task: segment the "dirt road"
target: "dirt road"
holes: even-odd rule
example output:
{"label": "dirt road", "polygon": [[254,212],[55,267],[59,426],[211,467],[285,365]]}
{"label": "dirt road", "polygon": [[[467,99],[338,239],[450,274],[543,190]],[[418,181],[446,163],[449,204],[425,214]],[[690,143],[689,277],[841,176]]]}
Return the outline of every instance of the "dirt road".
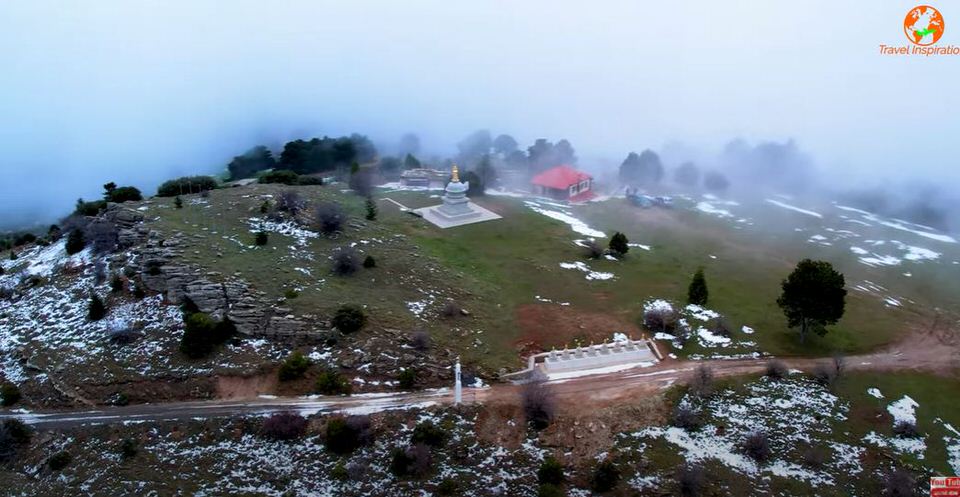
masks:
{"label": "dirt road", "polygon": [[[307,397],[276,397],[264,396],[241,400],[219,400],[154,404],[54,412],[23,412],[9,411],[0,413],[0,419],[15,417],[37,427],[60,428],[94,424],[135,423],[158,421],[268,414],[283,411],[292,411],[304,414],[327,413],[364,413],[453,403],[452,389],[377,394],[361,394],[348,397],[311,396]],[[765,369],[766,361],[758,359],[732,360],[686,361],[668,359],[653,366],[547,382],[556,394],[561,411],[579,412],[654,393],[679,382],[685,382],[699,365],[707,365],[717,377],[760,373]],[[847,370],[916,370],[949,377],[960,375],[960,340],[955,333],[928,330],[913,334],[895,346],[870,354],[847,357],[844,361]],[[498,384],[482,389],[464,388],[463,403],[516,402],[521,386],[508,384]],[[788,368],[809,371],[818,363],[832,362],[832,358],[783,360]]]}

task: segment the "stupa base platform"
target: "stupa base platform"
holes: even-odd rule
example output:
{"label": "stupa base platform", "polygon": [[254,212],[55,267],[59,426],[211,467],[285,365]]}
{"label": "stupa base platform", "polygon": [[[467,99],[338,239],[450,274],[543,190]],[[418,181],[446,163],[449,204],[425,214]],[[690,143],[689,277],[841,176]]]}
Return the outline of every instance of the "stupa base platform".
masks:
{"label": "stupa base platform", "polygon": [[438,209],[444,204],[416,209],[413,211],[431,223],[443,229],[492,220],[501,219],[501,216],[472,202],[467,202],[470,211],[464,214],[459,214],[451,216],[446,214]]}

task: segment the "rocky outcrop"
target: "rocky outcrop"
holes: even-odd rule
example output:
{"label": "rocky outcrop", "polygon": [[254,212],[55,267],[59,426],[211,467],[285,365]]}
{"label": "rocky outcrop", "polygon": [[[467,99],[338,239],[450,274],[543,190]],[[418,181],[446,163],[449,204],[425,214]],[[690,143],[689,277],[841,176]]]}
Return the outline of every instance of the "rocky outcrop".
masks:
{"label": "rocky outcrop", "polygon": [[130,248],[141,244],[145,242],[149,234],[149,229],[143,225],[144,217],[143,213],[119,204],[110,203],[100,217],[116,226],[117,230],[118,242],[119,248],[124,249]]}

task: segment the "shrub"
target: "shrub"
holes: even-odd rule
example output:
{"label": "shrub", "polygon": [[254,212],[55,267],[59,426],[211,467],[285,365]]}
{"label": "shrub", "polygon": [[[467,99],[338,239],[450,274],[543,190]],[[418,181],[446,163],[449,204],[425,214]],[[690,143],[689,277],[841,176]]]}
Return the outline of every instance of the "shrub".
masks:
{"label": "shrub", "polygon": [[353,248],[347,247],[342,247],[333,253],[332,260],[331,270],[335,275],[342,276],[346,276],[354,273],[359,269],[360,264],[357,252]]}
{"label": "shrub", "polygon": [[703,268],[699,268],[694,275],[688,288],[688,303],[703,306],[707,304],[708,298],[708,290],[704,275]]}
{"label": "shrub", "polygon": [[139,201],[143,200],[142,194],[137,188],[130,186],[124,186],[106,190],[104,197],[106,201],[116,203],[121,203],[129,201]]}
{"label": "shrub", "polygon": [[5,407],[13,405],[21,399],[21,393],[17,385],[11,382],[7,382],[0,385],[0,405]]}
{"label": "shrub", "polygon": [[436,493],[441,496],[451,496],[456,495],[459,491],[459,485],[455,479],[451,478],[445,478],[437,485]]}
{"label": "shrub", "polygon": [[329,420],[326,426],[325,443],[328,450],[337,454],[346,454],[352,452],[357,448],[368,443],[372,440],[371,422],[369,416],[351,416],[348,418],[336,417]]}
{"label": "shrub", "polygon": [[427,332],[423,331],[416,331],[411,337],[410,341],[410,345],[416,350],[422,352],[429,350],[430,346],[430,336]]}
{"label": "shrub", "polygon": [[272,440],[292,440],[298,438],[304,434],[307,426],[307,419],[295,413],[289,412],[282,412],[271,415],[265,419],[261,428],[261,435]]}
{"label": "shrub", "polygon": [[136,299],[141,300],[146,297],[146,291],[145,289],[142,285],[138,284],[134,286],[133,295]]}
{"label": "shrub", "polygon": [[396,448],[392,451],[390,469],[393,474],[398,477],[408,477],[406,476],[420,477],[425,476],[430,470],[432,463],[432,456],[429,448],[421,444],[408,446],[406,449]]}
{"label": "shrub", "polygon": [[277,210],[281,212],[286,212],[295,217],[306,207],[306,203],[297,192],[290,190],[286,190],[279,193],[277,197],[276,206]]}
{"label": "shrub", "polygon": [[90,321],[98,321],[102,319],[106,316],[107,310],[103,300],[95,293],[91,291],[91,297],[88,306],[88,314],[87,316]]}
{"label": "shrub", "polygon": [[161,197],[172,197],[180,195],[198,193],[214,189],[218,186],[216,179],[210,176],[188,176],[174,179],[165,182],[159,186],[157,195]]}
{"label": "shrub", "polygon": [[120,275],[115,272],[111,277],[110,283],[111,291],[114,293],[118,293],[122,291],[124,287],[123,281]]}
{"label": "shrub", "polygon": [[416,385],[416,371],[412,368],[407,368],[398,373],[398,387],[405,390],[413,389]]}
{"label": "shrub", "polygon": [[534,381],[524,385],[521,391],[521,398],[523,407],[527,422],[536,430],[542,430],[549,426],[554,417],[556,408],[553,390],[541,381]]}
{"label": "shrub", "polygon": [[373,256],[367,255],[369,256],[366,256],[363,262],[363,267],[369,269],[375,268],[377,264],[375,259]]}
{"label": "shrub", "polygon": [[623,233],[617,232],[611,237],[608,246],[612,254],[618,258],[626,255],[629,250],[628,239]]}
{"label": "shrub", "polygon": [[67,254],[72,255],[80,252],[85,248],[86,244],[82,231],[78,229],[74,229],[68,236],[65,247]]}
{"label": "shrub", "polygon": [[174,201],[174,205],[176,209],[182,209],[183,207],[183,202],[181,196],[177,195]]}
{"label": "shrub", "polygon": [[259,209],[260,213],[262,214],[266,214],[268,213],[270,209],[270,205],[269,201],[265,200],[261,205]]}
{"label": "shrub", "polygon": [[[188,358],[197,359],[209,355],[217,345],[224,343],[236,333],[236,329],[233,323],[227,318],[218,322],[205,313],[197,312],[185,312],[185,330],[179,348]],[[186,299],[183,304],[184,308],[189,307],[190,300]]]}
{"label": "shrub", "polygon": [[555,458],[551,456],[547,456],[544,460],[537,471],[537,478],[539,483],[544,484],[550,484],[559,485],[563,483],[565,479],[564,468],[562,464]]}
{"label": "shrub", "polygon": [[310,366],[312,362],[299,351],[295,351],[282,363],[278,371],[278,376],[280,381],[289,381],[302,378]]}
{"label": "shrub", "polygon": [[410,441],[415,444],[424,444],[436,448],[442,447],[447,441],[449,434],[442,428],[430,421],[424,421],[417,424],[414,430]]}
{"label": "shrub", "polygon": [[786,366],[782,361],[776,360],[769,360],[766,364],[765,376],[775,379],[782,379],[788,376],[789,372]]}
{"label": "shrub", "polygon": [[461,306],[456,302],[451,300],[446,302],[441,312],[444,317],[451,318],[457,317],[463,315],[463,311]]}
{"label": "shrub", "polygon": [[120,447],[121,457],[124,459],[130,459],[136,456],[138,452],[138,445],[136,440],[127,438],[123,440]]}
{"label": "shrub", "polygon": [[284,298],[289,300],[290,299],[294,299],[298,297],[299,297],[299,293],[297,290],[290,288],[292,289],[287,289],[284,293]]}
{"label": "shrub", "polygon": [[600,244],[593,239],[590,239],[583,243],[584,252],[587,258],[592,259],[597,259],[601,257],[604,253],[604,249],[600,245]]}
{"label": "shrub", "polygon": [[319,205],[316,210],[316,221],[321,232],[326,235],[331,235],[339,232],[345,219],[345,215],[340,205],[335,202],[326,202]]}
{"label": "shrub", "polygon": [[609,459],[605,459],[596,466],[591,477],[591,488],[596,492],[602,493],[607,492],[616,487],[620,480],[621,476],[621,472],[614,462]]}
{"label": "shrub", "polygon": [[667,333],[673,331],[677,322],[677,315],[675,311],[671,309],[652,308],[645,311],[643,317],[644,326],[651,332],[660,332]]}
{"label": "shrub", "polygon": [[120,318],[111,320],[106,327],[106,333],[110,341],[117,344],[122,345],[128,344],[133,342],[139,337],[139,332],[128,324],[130,323],[125,319]]}
{"label": "shrub", "polygon": [[686,497],[692,497],[700,495],[705,482],[705,476],[703,468],[699,466],[685,463],[680,466],[677,470],[676,477],[679,489],[679,495]]}
{"label": "shrub", "polygon": [[100,254],[112,253],[119,247],[119,229],[116,224],[105,220],[97,219],[88,224],[87,228],[86,237],[95,253]]}
{"label": "shrub", "polygon": [[370,196],[366,200],[365,206],[366,212],[365,219],[369,221],[376,221],[378,212],[377,206],[374,200]]}
{"label": "shrub", "polygon": [[81,216],[85,216],[89,217],[96,216],[101,212],[105,210],[107,206],[104,200],[86,202],[82,198],[77,201],[74,214]]}
{"label": "shrub", "polygon": [[721,336],[725,337],[730,338],[732,334],[731,329],[729,323],[726,319],[721,317],[722,318],[717,319],[713,326],[711,331],[715,334]]}
{"label": "shrub", "polygon": [[71,463],[72,457],[67,451],[61,451],[51,456],[47,460],[47,464],[50,469],[55,471],[59,471],[63,469]]}
{"label": "shrub", "polygon": [[314,176],[310,176],[300,175],[298,178],[298,184],[303,186],[318,185],[324,185],[322,178]]}
{"label": "shrub", "polygon": [[917,495],[917,480],[909,471],[902,469],[895,469],[884,476],[882,494],[885,497],[912,497]]}
{"label": "shrub", "polygon": [[267,245],[268,241],[268,235],[265,231],[261,231],[257,232],[255,236],[255,245],[259,246],[263,246]]}
{"label": "shrub", "polygon": [[766,461],[771,456],[771,450],[767,436],[761,432],[754,432],[747,435],[742,446],[744,453],[749,457],[759,463]]}
{"label": "shrub", "polygon": [[692,394],[701,397],[708,397],[712,395],[714,390],[714,375],[712,369],[706,365],[700,364],[694,371],[689,387]]}
{"label": "shrub", "polygon": [[330,370],[320,373],[316,382],[316,389],[320,394],[327,395],[349,395],[352,391],[352,386],[346,378],[338,372]]}
{"label": "shrub", "polygon": [[349,478],[349,472],[342,459],[341,461],[340,459],[334,467],[330,472],[330,476],[334,479],[340,481],[347,481]]}
{"label": "shrub", "polygon": [[672,424],[679,428],[692,431],[699,429],[702,425],[702,421],[698,413],[692,408],[685,406],[677,406],[673,413]]}
{"label": "shrub", "polygon": [[31,437],[31,432],[28,426],[17,419],[5,419],[0,426],[0,462],[5,462],[11,459],[21,447],[27,445]]}
{"label": "shrub", "polygon": [[807,446],[802,453],[802,459],[804,464],[813,468],[820,468],[827,462],[827,455],[825,449],[814,446]]}
{"label": "shrub", "polygon": [[555,484],[551,484],[539,484],[537,491],[537,497],[564,497],[567,495],[560,486]]}
{"label": "shrub", "polygon": [[906,438],[917,438],[921,436],[915,423],[905,420],[900,420],[893,425],[893,432],[897,437]]}
{"label": "shrub", "polygon": [[280,169],[267,172],[260,176],[259,182],[267,184],[274,183],[289,185],[295,185],[299,184],[299,175],[293,171],[284,169]]}
{"label": "shrub", "polygon": [[828,365],[824,363],[818,363],[813,367],[812,375],[815,381],[822,386],[829,388],[833,386],[837,378],[836,370],[832,365]]}
{"label": "shrub", "polygon": [[355,305],[344,305],[337,310],[330,323],[338,330],[343,333],[348,334],[358,331],[363,328],[366,323],[367,318],[362,308]]}

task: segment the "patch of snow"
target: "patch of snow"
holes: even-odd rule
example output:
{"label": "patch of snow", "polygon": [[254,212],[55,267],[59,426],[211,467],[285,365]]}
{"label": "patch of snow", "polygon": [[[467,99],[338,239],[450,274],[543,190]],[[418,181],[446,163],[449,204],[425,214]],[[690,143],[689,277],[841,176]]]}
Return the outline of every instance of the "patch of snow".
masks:
{"label": "patch of snow", "polygon": [[746,334],[752,334],[756,331],[754,329],[748,326],[744,325],[743,325],[741,329],[742,332]]}
{"label": "patch of snow", "polygon": [[708,202],[701,201],[696,204],[696,209],[702,212],[713,215],[723,218],[731,218],[735,216],[729,211],[719,208]]}
{"label": "patch of snow", "polygon": [[720,318],[720,314],[715,311],[705,308],[695,304],[690,304],[685,307],[685,311],[693,318],[703,321],[708,321],[712,319]]}
{"label": "patch of snow", "polygon": [[868,394],[878,399],[883,399],[884,397],[880,390],[878,388],[872,387],[874,388],[868,388],[867,391]]}
{"label": "patch of snow", "polygon": [[569,212],[562,212],[543,208],[540,204],[530,201],[525,201],[525,205],[536,212],[551,218],[568,224],[574,232],[590,237],[601,238],[607,237],[604,232],[591,228],[584,222],[575,217]]}
{"label": "patch of snow", "polygon": [[559,263],[560,267],[566,269],[575,269],[586,273],[585,279],[589,280],[608,280],[614,278],[615,274],[607,272],[598,272],[591,269],[583,261],[576,261],[578,262],[566,263]]}
{"label": "patch of snow", "polygon": [[771,199],[765,199],[766,202],[783,208],[804,214],[810,216],[818,218],[824,218],[821,214],[813,211],[800,208],[786,203]]}
{"label": "patch of snow", "polygon": [[895,424],[899,422],[908,422],[914,424],[916,423],[915,409],[920,405],[906,394],[901,399],[891,403],[887,408],[888,412],[892,415]]}

